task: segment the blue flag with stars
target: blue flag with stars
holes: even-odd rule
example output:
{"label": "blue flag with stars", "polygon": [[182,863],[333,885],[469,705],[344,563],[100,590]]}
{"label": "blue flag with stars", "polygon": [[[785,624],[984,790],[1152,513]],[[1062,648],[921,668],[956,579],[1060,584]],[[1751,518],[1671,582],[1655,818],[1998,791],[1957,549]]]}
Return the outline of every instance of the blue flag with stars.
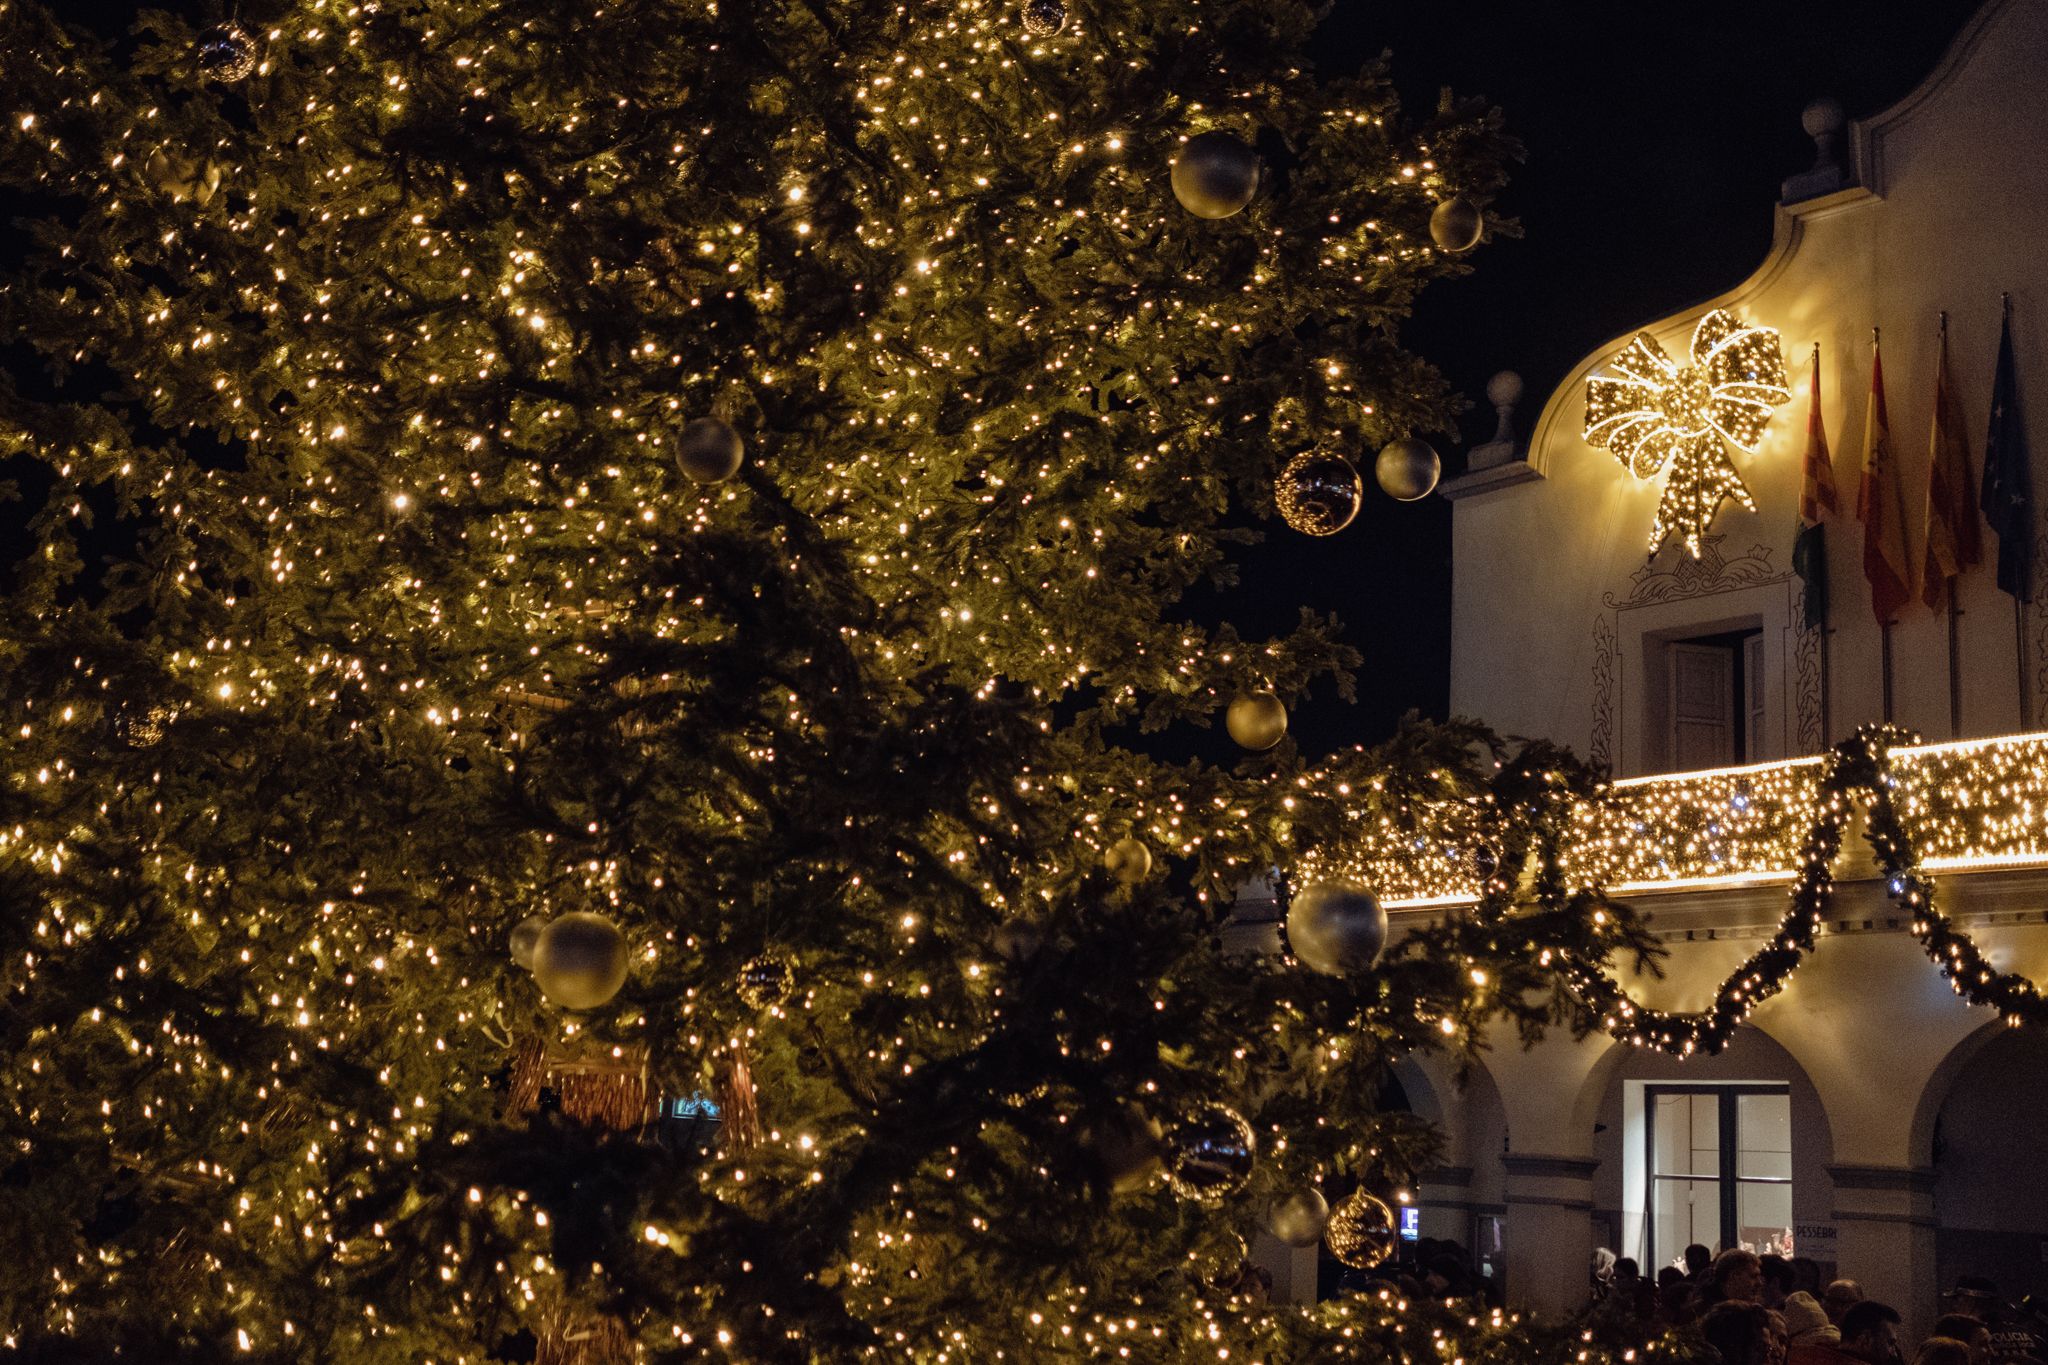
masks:
{"label": "blue flag with stars", "polygon": [[1999,588],[2022,602],[2031,601],[2030,574],[2034,532],[2029,451],[2019,405],[2009,313],[2003,323],[1986,445],[1980,505],[1987,522],[1998,537],[1997,581]]}

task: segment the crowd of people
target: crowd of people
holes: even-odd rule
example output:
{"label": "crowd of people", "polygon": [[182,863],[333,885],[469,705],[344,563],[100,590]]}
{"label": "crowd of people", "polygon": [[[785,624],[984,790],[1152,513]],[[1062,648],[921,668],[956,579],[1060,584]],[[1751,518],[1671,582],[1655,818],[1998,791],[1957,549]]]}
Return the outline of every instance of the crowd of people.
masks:
{"label": "crowd of people", "polygon": [[1908,1357],[1899,1335],[1903,1316],[1892,1306],[1866,1297],[1855,1280],[1837,1279],[1824,1285],[1818,1262],[1729,1248],[1716,1255],[1696,1244],[1683,1252],[1684,1267],[1664,1267],[1653,1284],[1642,1275],[1634,1259],[1603,1253],[1595,1259],[1595,1296],[1589,1317],[1605,1331],[1623,1339],[1642,1340],[1672,1328],[1695,1328],[1729,1365],[2042,1365],[2047,1328],[2031,1302],[2016,1306],[2005,1302],[1991,1283],[1977,1278],[1959,1281],[1933,1331]]}

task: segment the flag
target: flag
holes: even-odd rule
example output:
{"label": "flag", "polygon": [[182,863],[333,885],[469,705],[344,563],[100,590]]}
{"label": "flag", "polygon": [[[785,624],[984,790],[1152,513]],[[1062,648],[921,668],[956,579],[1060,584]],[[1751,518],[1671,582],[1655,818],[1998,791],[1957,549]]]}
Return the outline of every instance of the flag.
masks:
{"label": "flag", "polygon": [[1874,346],[1872,375],[1857,510],[1864,534],[1863,570],[1870,587],[1873,611],[1880,626],[1888,625],[1911,599],[1910,572],[1898,471],[1891,451],[1880,356]]}
{"label": "flag", "polygon": [[2009,313],[2004,320],[1995,377],[1980,502],[1985,518],[1998,537],[1997,583],[2000,589],[2023,602],[2031,601],[2030,572],[2035,519],[2031,501],[2030,459],[2018,400]]}
{"label": "flag", "polygon": [[1937,370],[1926,504],[1926,533],[1921,574],[1921,598],[1931,609],[1939,609],[1953,589],[1955,579],[1981,561],[1982,549],[1977,512],[1968,495],[1973,482],[1961,416],[1949,375],[1945,314]]}
{"label": "flag", "polygon": [[1803,484],[1798,506],[1799,528],[1793,544],[1791,563],[1804,585],[1805,623],[1809,629],[1825,625],[1828,612],[1828,578],[1823,518],[1838,511],[1837,493],[1822,412],[1820,347],[1816,342],[1812,358],[1807,446],[1804,457]]}

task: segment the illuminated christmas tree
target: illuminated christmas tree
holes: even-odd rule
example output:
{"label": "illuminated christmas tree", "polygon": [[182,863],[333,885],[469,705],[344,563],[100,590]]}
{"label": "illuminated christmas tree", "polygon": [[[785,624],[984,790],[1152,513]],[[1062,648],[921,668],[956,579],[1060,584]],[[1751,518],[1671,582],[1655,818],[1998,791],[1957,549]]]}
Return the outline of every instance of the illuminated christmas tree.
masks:
{"label": "illuminated christmas tree", "polygon": [[[1554,997],[1538,939],[1598,952],[1629,929],[1561,915],[1507,935],[1455,919],[1376,957],[1371,906],[1325,898],[1344,924],[1320,964],[1226,954],[1215,933],[1239,884],[1354,827],[1546,780],[1469,729],[1420,729],[1309,771],[1273,723],[1356,661],[1324,619],[1266,641],[1188,620],[1182,595],[1230,572],[1234,515],[1272,513],[1279,470],[1313,465],[1318,483],[1282,496],[1325,531],[1349,518],[1335,466],[1445,421],[1446,388],[1394,333],[1419,287],[1461,268],[1508,147],[1484,107],[1403,114],[1384,72],[1318,73],[1308,59],[1321,7],[1284,0],[862,4],[825,0],[254,0],[236,26],[151,17],[138,44],[62,27],[44,0],[0,0],[0,181],[21,216],[4,255],[0,445],[20,493],[1,632],[0,1337],[34,1358],[345,1362],[1527,1359],[1576,1351],[1523,1325],[1368,1296],[1294,1309],[1235,1292],[1244,1245],[1280,1199],[1314,1238],[1317,1183],[1392,1197],[1432,1155],[1427,1128],[1378,1104],[1390,1062],[1414,1046],[1461,1047],[1492,1010],[1542,1023]],[[1256,752],[1235,770],[1163,763],[1133,745],[1142,731],[1213,724],[1233,701]],[[1359,1260],[1382,1232],[1354,1204],[1344,1227]]]}

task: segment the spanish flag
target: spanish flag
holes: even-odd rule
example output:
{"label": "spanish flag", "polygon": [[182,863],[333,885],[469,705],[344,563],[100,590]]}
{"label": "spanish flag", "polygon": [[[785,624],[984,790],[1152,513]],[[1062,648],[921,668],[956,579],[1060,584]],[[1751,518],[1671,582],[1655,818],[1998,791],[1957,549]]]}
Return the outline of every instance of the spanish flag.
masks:
{"label": "spanish flag", "polygon": [[1808,439],[1803,462],[1803,480],[1798,509],[1799,528],[1793,544],[1792,565],[1804,585],[1805,624],[1809,628],[1824,626],[1828,616],[1828,586],[1824,518],[1838,512],[1838,501],[1831,456],[1822,415],[1820,346],[1817,342],[1813,349],[1809,395]]}
{"label": "spanish flag", "polygon": [[1937,371],[1926,509],[1926,534],[1922,568],[1921,596],[1928,608],[1939,609],[1953,589],[1955,579],[1982,560],[1982,549],[1969,455],[1961,416],[1949,375],[1947,337],[1944,314]]}
{"label": "spanish flag", "polygon": [[1910,569],[1899,474],[1891,448],[1880,357],[1874,345],[1872,378],[1865,432],[1857,514],[1863,529],[1863,570],[1870,587],[1873,611],[1880,626],[1890,625],[1912,596]]}

